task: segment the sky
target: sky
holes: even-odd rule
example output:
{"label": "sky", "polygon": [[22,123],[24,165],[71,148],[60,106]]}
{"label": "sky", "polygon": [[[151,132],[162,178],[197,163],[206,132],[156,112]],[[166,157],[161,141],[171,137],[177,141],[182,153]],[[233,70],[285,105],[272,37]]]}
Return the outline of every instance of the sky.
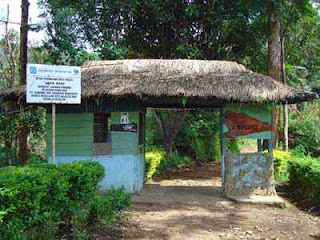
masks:
{"label": "sky", "polygon": [[[6,20],[7,18],[7,5],[9,5],[9,21],[11,22],[20,23],[21,21],[21,0],[0,0],[0,20]],[[29,0],[30,5],[29,8],[29,24],[34,24],[42,22],[40,18],[38,17],[40,13],[40,10],[37,5],[37,0]],[[30,42],[33,43],[39,43],[43,40],[45,39],[45,35],[44,31],[37,32],[33,32],[29,31],[28,36]],[[5,29],[5,24],[0,22],[0,37],[2,37],[4,33]],[[12,28],[16,30],[16,31],[20,31],[20,25],[16,24],[9,24],[9,28]]]}

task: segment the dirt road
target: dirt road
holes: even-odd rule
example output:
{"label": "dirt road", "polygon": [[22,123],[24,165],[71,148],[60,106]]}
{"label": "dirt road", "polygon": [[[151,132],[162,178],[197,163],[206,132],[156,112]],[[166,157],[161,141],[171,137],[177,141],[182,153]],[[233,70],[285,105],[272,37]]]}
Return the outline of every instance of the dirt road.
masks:
{"label": "dirt road", "polygon": [[258,205],[238,204],[223,197],[221,191],[221,185],[219,176],[219,168],[214,165],[209,165],[204,167],[193,169],[186,169],[178,173],[176,172],[170,180],[160,179],[147,184],[141,192],[133,197],[133,203],[127,219],[117,225],[114,230],[114,234],[110,238],[114,239],[118,238],[123,239],[181,239],[185,240],[190,239],[292,239],[320,239],[311,235],[319,234],[320,228],[320,218],[301,211],[292,205],[286,208],[281,208],[273,206]]}

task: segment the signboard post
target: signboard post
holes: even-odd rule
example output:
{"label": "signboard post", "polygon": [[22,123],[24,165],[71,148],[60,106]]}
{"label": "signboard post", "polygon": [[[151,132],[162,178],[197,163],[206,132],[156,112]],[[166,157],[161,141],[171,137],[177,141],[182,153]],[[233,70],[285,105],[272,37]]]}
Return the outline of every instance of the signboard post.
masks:
{"label": "signboard post", "polygon": [[56,104],[54,103],[52,103],[52,120],[51,118],[52,123],[52,127],[51,129],[52,133],[52,137],[51,141],[52,141],[51,147],[52,153],[51,152],[52,156],[51,161],[53,163],[55,163],[56,148],[55,143],[56,143],[55,138],[56,115]]}
{"label": "signboard post", "polygon": [[55,136],[56,114],[56,104],[81,104],[81,71],[80,67],[72,66],[47,65],[35,64],[27,64],[27,87],[26,92],[27,100],[26,98],[27,103],[31,103],[52,104],[52,163],[55,163],[55,155],[56,151],[55,146]]}

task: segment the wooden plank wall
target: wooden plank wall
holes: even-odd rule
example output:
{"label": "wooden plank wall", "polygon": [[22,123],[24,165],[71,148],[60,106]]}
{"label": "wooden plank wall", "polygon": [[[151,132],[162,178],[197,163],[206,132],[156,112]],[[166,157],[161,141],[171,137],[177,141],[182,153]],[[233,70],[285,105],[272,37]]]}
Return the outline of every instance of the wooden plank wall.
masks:
{"label": "wooden plank wall", "polygon": [[[94,128],[94,113],[58,113],[56,116],[56,156],[93,156]],[[112,131],[111,133],[112,144],[111,155],[139,155],[138,142],[138,132],[120,132]],[[48,156],[51,156],[51,115],[47,114],[47,152]],[[129,112],[129,123],[135,123],[139,126],[139,112]],[[112,112],[109,124],[120,124],[120,112]]]}
{"label": "wooden plank wall", "polygon": [[[138,155],[138,133],[136,132],[120,132],[112,131],[111,133],[112,145],[112,155]],[[134,123],[139,124],[139,112],[129,112],[129,124]],[[111,119],[110,124],[120,124],[120,119],[121,113],[119,112],[113,112],[111,115]]]}
{"label": "wooden plank wall", "polygon": [[[93,130],[93,113],[60,113],[56,115],[56,156],[92,156]],[[48,156],[51,156],[51,116],[49,113],[47,116],[47,150]]]}

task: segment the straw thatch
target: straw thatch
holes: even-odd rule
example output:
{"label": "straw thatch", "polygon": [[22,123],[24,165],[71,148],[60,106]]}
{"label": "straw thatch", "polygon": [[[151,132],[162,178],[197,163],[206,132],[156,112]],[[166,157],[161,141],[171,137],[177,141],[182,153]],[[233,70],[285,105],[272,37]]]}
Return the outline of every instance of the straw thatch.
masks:
{"label": "straw thatch", "polygon": [[[224,102],[286,102],[293,103],[301,101],[306,101],[315,98],[316,94],[304,90],[286,86],[266,76],[252,72],[236,62],[220,61],[194,60],[156,60],[145,59],[141,60],[98,61],[86,62],[82,67],[82,94],[83,98],[97,96],[120,97],[135,97],[139,99],[150,99],[155,98],[159,99],[184,97],[192,99],[211,100],[213,99]],[[0,96],[19,95],[26,93],[24,87],[18,87],[0,92]]]}

